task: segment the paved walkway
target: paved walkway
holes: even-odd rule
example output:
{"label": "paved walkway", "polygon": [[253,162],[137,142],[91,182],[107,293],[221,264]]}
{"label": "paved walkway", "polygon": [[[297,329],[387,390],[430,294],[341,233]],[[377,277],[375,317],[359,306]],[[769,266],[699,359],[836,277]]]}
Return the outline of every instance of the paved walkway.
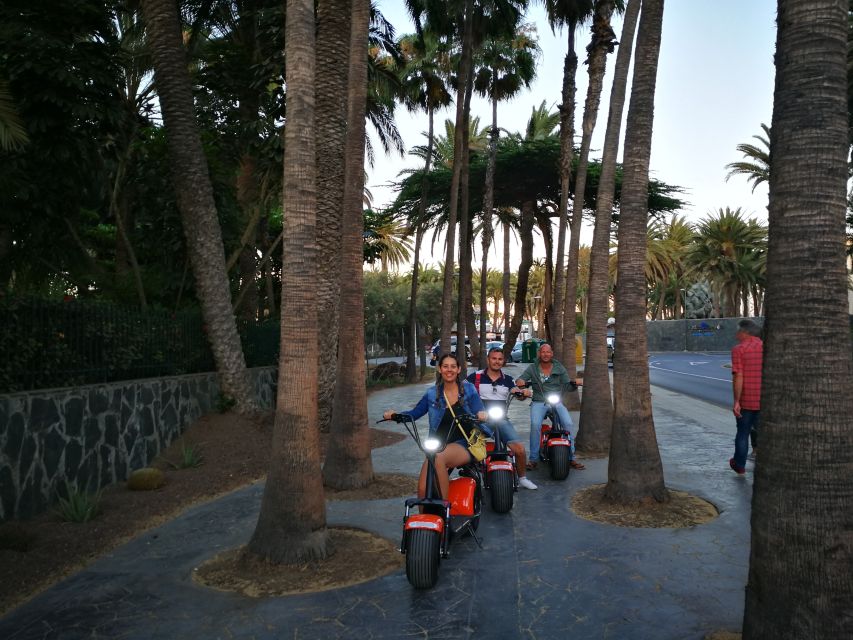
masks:
{"label": "paved walkway", "polygon": [[[550,481],[543,470],[531,474],[541,489],[519,492],[511,514],[496,515],[486,507],[480,529],[484,547],[481,551],[470,539],[458,540],[449,559],[442,562],[438,587],[425,593],[411,589],[402,571],[361,585],[313,595],[255,599],[206,589],[191,582],[192,570],[212,555],[247,542],[256,521],[263,485],[256,484],[212,502],[194,507],[162,527],[149,531],[0,619],[0,638],[15,640],[42,638],[119,638],[156,640],[225,638],[364,639],[380,638],[477,639],[701,639],[711,631],[740,629],[749,552],[749,503],[751,495],[751,468],[746,477],[738,477],[727,468],[735,430],[730,412],[655,387],[653,394],[655,420],[668,486],[705,497],[719,506],[720,518],[693,529],[639,529],[608,526],[579,519],[569,510],[570,495],[581,487],[606,481],[607,460],[586,460],[586,471],[573,471],[564,483]],[[403,502],[399,499],[328,503],[329,524],[350,524],[398,541]],[[416,473],[422,459],[410,440],[374,451],[375,471]],[[426,385],[374,392],[369,401],[371,419],[378,419],[384,409],[412,407]],[[522,435],[528,433],[527,405],[514,405],[511,416]]]}

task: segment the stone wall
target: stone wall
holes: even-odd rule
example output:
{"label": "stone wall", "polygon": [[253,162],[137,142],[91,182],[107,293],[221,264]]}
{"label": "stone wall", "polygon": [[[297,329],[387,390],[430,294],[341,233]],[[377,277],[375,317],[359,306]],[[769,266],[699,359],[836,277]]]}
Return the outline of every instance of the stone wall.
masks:
{"label": "stone wall", "polygon": [[[0,396],[0,522],[13,518],[27,518],[47,508],[55,499],[58,489],[68,482],[88,491],[93,491],[115,482],[126,480],[130,471],[146,466],[194,420],[215,408],[219,395],[216,373],[208,373],[69,388],[35,391]],[[255,390],[261,407],[272,408],[275,398],[276,370],[271,367],[251,369]]]}

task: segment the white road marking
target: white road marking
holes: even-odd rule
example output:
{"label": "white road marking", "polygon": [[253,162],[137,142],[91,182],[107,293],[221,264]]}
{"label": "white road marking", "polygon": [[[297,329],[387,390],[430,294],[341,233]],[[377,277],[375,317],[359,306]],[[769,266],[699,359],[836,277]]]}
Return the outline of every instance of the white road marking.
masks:
{"label": "white road marking", "polygon": [[684,372],[650,365],[650,369],[655,369],[668,372],[689,376],[719,381],[728,382],[731,380],[729,379],[722,379],[714,377]]}
{"label": "white road marking", "polygon": [[697,362],[691,361],[688,363],[692,366],[708,364],[710,362],[708,361],[699,361]]}

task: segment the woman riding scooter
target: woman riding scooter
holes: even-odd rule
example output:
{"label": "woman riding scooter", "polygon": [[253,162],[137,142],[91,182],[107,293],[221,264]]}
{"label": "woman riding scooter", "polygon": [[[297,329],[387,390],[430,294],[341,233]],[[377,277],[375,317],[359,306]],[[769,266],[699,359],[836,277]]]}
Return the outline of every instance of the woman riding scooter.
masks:
{"label": "woman riding scooter", "polygon": [[[400,412],[388,409],[383,415],[384,419],[392,419],[395,414],[402,413],[417,419],[429,413],[429,434],[447,444],[443,450],[435,455],[436,476],[442,496],[449,496],[449,470],[485,458],[485,443],[481,433],[464,425],[458,418],[464,415],[475,415],[478,420],[485,421],[488,416],[475,386],[459,378],[460,368],[455,354],[444,354],[438,360],[440,378],[436,384],[428,390],[412,410]],[[419,497],[423,497],[426,492],[426,478],[427,462],[421,469],[418,488]]]}

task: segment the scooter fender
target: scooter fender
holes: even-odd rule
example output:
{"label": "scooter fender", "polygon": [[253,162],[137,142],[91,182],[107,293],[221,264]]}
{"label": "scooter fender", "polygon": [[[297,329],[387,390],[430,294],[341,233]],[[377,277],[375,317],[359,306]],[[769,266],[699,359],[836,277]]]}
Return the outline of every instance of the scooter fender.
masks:
{"label": "scooter fender", "polygon": [[450,481],[448,498],[451,505],[451,515],[456,516],[474,516],[474,499],[476,488],[476,482],[473,478],[467,477],[460,477]]}
{"label": "scooter fender", "polygon": [[487,464],[487,469],[489,472],[501,470],[511,471],[513,470],[513,466],[511,462],[504,460],[499,461],[490,461],[488,465]]}
{"label": "scooter fender", "polygon": [[548,440],[548,447],[555,446],[563,446],[570,447],[572,442],[567,438],[552,438]]}
{"label": "scooter fender", "polygon": [[432,514],[412,514],[404,521],[404,531],[415,529],[426,529],[434,531],[443,535],[445,524],[444,519],[440,516]]}

